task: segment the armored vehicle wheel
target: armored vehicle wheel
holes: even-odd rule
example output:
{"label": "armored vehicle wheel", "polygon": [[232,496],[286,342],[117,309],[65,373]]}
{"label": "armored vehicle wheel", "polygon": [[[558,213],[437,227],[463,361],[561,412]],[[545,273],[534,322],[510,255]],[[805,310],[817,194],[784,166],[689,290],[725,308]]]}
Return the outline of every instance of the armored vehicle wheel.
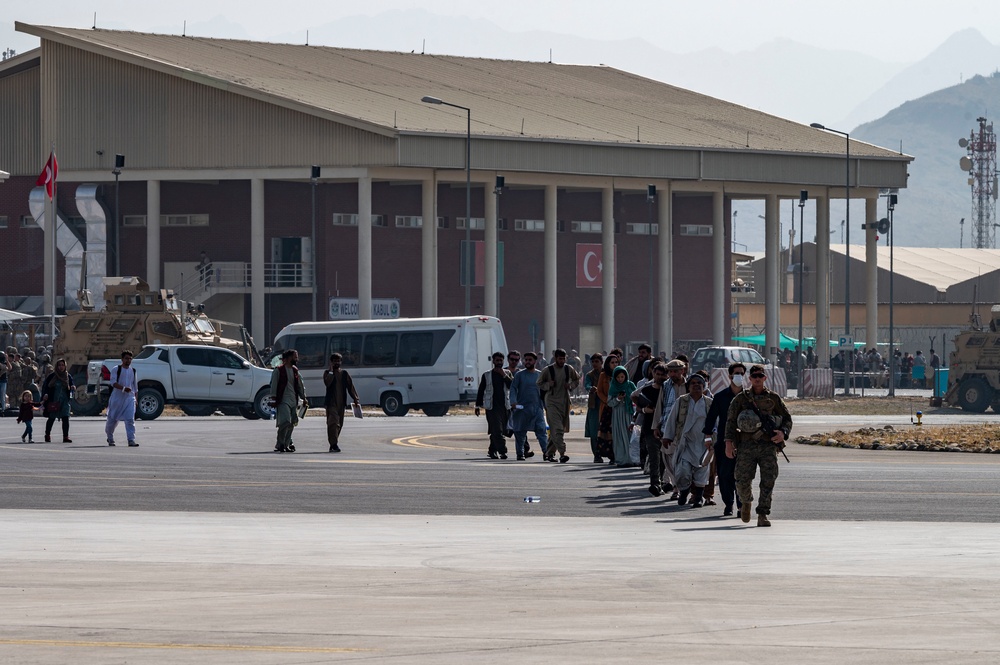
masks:
{"label": "armored vehicle wheel", "polygon": [[258,415],[253,407],[239,406],[238,409],[238,413],[242,416],[247,419],[253,420],[260,419],[260,416]]}
{"label": "armored vehicle wheel", "polygon": [[98,394],[90,394],[86,392],[86,373],[80,373],[74,376],[74,382],[77,388],[74,393],[74,398],[70,400],[71,412],[73,416],[97,416],[101,411],[103,406],[100,398]]}
{"label": "armored vehicle wheel", "polygon": [[984,413],[991,403],[992,393],[986,382],[979,378],[971,378],[962,381],[958,388],[957,400],[960,407],[964,410],[977,413]]}
{"label": "armored vehicle wheel", "polygon": [[253,408],[258,417],[262,419],[269,420],[273,418],[275,413],[275,409],[270,403],[269,386],[259,390],[254,399]]}
{"label": "armored vehicle wheel", "polygon": [[426,406],[422,409],[426,416],[431,417],[443,417],[449,412],[449,405],[435,404]]}
{"label": "armored vehicle wheel", "polygon": [[164,408],[165,402],[163,395],[159,391],[154,388],[145,387],[139,390],[137,397],[136,415],[139,419],[146,420],[154,420],[162,414]]}
{"label": "armored vehicle wheel", "polygon": [[216,405],[211,405],[193,404],[191,405],[181,405],[180,409],[185,415],[195,417],[211,416],[216,410]]}
{"label": "armored vehicle wheel", "polygon": [[409,410],[408,406],[403,405],[401,395],[396,391],[384,393],[381,399],[381,407],[384,413],[388,416],[405,416]]}

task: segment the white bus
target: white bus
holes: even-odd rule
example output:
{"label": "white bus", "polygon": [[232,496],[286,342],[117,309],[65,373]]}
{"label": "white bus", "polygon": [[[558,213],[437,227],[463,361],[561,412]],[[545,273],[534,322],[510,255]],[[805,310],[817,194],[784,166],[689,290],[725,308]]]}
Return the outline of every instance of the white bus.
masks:
{"label": "white bus", "polygon": [[490,356],[495,352],[507,353],[506,340],[500,319],[485,316],[426,318],[292,323],[276,335],[272,350],[271,365],[280,364],[281,351],[294,348],[299,354],[298,366],[310,404],[323,405],[325,391],[322,376],[329,363],[330,353],[339,352],[343,357],[343,368],[349,372],[363,404],[380,406],[388,416],[403,416],[412,408],[422,409],[427,416],[444,416],[451,405],[476,401],[480,376],[492,367]]}

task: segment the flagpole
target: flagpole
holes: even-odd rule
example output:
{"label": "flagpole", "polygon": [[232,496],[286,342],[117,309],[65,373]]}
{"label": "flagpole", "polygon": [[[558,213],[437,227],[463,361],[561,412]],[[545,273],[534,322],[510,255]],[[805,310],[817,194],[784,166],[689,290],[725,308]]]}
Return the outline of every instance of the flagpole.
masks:
{"label": "flagpole", "polygon": [[56,239],[57,231],[57,203],[57,186],[55,148],[54,140],[51,145],[50,158],[53,162],[52,185],[52,196],[49,202],[49,207],[51,215],[49,218],[51,233],[50,245],[51,267],[52,298],[50,312],[50,342],[54,350],[56,331],[55,325],[56,313],[56,304],[58,291],[57,284],[57,243]]}

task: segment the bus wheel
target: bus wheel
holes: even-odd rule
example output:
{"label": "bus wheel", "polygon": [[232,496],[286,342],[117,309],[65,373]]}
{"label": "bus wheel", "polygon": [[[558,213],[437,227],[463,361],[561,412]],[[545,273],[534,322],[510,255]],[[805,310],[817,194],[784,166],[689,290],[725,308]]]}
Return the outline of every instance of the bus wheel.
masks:
{"label": "bus wheel", "polygon": [[395,416],[400,417],[405,415],[409,411],[409,407],[405,406],[402,401],[402,396],[397,392],[388,392],[383,394],[381,401],[381,407],[384,413],[388,416]]}

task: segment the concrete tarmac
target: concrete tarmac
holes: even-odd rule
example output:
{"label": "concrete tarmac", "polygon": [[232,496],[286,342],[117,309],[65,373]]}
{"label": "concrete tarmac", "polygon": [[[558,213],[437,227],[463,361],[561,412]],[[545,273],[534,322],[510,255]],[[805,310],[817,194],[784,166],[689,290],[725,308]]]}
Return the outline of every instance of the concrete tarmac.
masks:
{"label": "concrete tarmac", "polygon": [[537,504],[524,504],[523,517],[4,510],[0,512],[0,663],[319,663],[361,661],[395,663],[606,663],[663,662],[750,663],[989,664],[1000,662],[1000,601],[998,597],[1000,534],[994,524],[777,521],[767,529],[738,521],[667,515],[630,518],[530,516]]}

